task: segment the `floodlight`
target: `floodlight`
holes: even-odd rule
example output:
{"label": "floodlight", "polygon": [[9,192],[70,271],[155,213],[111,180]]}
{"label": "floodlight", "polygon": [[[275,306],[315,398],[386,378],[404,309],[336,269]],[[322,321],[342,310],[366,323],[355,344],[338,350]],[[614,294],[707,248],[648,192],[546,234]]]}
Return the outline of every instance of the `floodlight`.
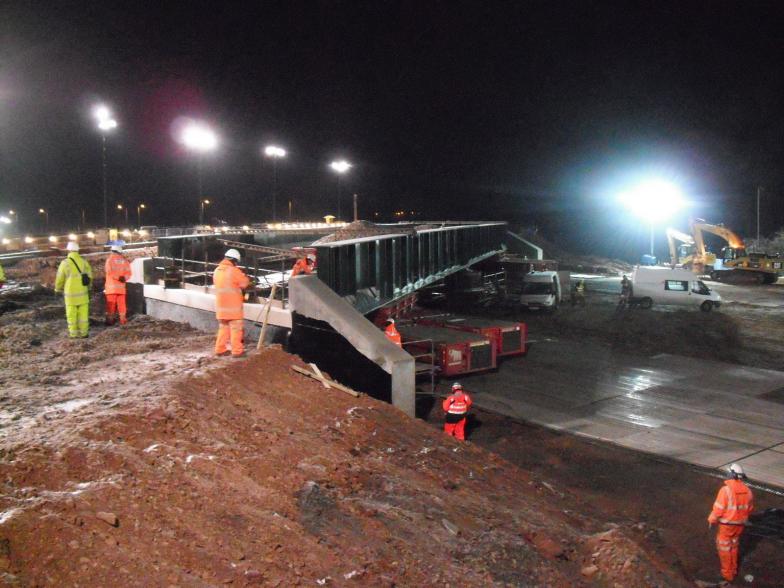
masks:
{"label": "floodlight", "polygon": [[57,242],[57,237],[53,235],[52,235],[50,236],[49,237],[49,241],[53,243]]}
{"label": "floodlight", "polygon": [[111,115],[109,108],[105,105],[100,104],[93,108],[93,115],[99,122],[104,121],[110,119]]}
{"label": "floodlight", "polygon": [[217,147],[218,141],[216,134],[208,127],[202,123],[192,122],[187,125],[183,130],[180,138],[182,143],[189,149],[199,152],[206,152],[212,150]]}
{"label": "floodlight", "polygon": [[115,129],[118,125],[117,121],[113,119],[103,119],[98,122],[98,126],[99,130],[104,131],[109,131]]}
{"label": "floodlight", "polygon": [[683,195],[679,187],[670,182],[659,180],[650,180],[639,185],[627,192],[621,194],[620,201],[634,214],[650,222],[660,221],[669,217],[684,205]]}
{"label": "floodlight", "polygon": [[264,151],[265,155],[270,157],[277,158],[286,157],[286,150],[277,146],[271,145],[266,147]]}
{"label": "floodlight", "polygon": [[11,219],[5,216],[0,216],[0,223],[6,224],[10,224],[12,222]]}
{"label": "floodlight", "polygon": [[330,168],[337,173],[342,174],[348,171],[352,166],[350,163],[344,160],[337,160],[339,161],[334,161],[330,163]]}
{"label": "floodlight", "polygon": [[24,239],[25,243],[28,244],[32,244],[34,241],[33,237],[27,236]]}
{"label": "floodlight", "polygon": [[68,240],[71,241],[77,241],[78,239],[77,235],[72,233],[71,232],[68,236]]}

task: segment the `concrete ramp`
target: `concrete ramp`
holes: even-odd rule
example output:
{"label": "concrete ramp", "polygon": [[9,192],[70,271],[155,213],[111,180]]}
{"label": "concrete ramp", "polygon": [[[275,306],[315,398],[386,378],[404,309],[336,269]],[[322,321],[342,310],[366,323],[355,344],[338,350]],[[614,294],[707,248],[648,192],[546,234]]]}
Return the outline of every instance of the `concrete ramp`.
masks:
{"label": "concrete ramp", "polygon": [[414,358],[393,343],[389,341],[382,331],[365,318],[362,314],[315,275],[303,276],[292,278],[289,283],[289,302],[291,311],[309,318],[326,322],[355,347],[364,356],[391,375],[392,387],[392,404],[413,418],[415,414],[415,375]]}

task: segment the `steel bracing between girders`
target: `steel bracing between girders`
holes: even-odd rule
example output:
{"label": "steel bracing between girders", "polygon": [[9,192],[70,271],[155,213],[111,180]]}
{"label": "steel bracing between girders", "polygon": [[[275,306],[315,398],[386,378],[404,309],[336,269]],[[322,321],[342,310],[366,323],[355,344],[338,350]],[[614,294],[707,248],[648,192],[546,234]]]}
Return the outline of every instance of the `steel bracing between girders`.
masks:
{"label": "steel bracing between girders", "polygon": [[288,249],[277,248],[271,247],[232,241],[218,238],[218,242],[228,247],[240,250],[250,251],[262,253],[269,253],[269,256],[259,258],[258,262],[272,262],[296,259],[302,255]]}

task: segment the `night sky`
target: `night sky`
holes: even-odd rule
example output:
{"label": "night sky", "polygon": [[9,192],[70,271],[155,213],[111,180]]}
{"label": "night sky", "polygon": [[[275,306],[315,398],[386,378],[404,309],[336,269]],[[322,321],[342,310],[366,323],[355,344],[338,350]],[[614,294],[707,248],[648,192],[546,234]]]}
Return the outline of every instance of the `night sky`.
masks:
{"label": "night sky", "polygon": [[261,156],[261,146],[274,141],[290,151],[279,166],[278,217],[286,217],[285,201],[294,200],[295,217],[313,219],[337,210],[338,181],[327,163],[342,156],[356,165],[344,179],[342,209],[346,217],[352,192],[360,195],[361,217],[389,221],[393,210],[417,211],[422,219],[505,219],[516,225],[535,226],[574,249],[633,256],[646,249],[646,227],[618,207],[615,195],[637,179],[654,175],[678,182],[693,204],[671,223],[685,230],[688,215],[726,223],[748,237],[756,233],[755,187],[764,186],[762,232],[770,234],[784,225],[784,6],[779,2],[364,2],[142,3],[0,3],[0,212],[16,207],[28,225],[41,222],[35,210],[46,206],[53,226],[76,227],[81,208],[96,226],[102,218],[100,137],[89,114],[99,100],[111,106],[121,127],[109,139],[109,202],[132,207],[144,201],[150,209],[142,224],[182,224],[196,221],[198,203],[195,161],[172,137],[172,121],[183,116],[207,120],[221,136],[220,148],[203,159],[204,195],[215,202],[207,217],[237,223],[271,219],[272,164]]}

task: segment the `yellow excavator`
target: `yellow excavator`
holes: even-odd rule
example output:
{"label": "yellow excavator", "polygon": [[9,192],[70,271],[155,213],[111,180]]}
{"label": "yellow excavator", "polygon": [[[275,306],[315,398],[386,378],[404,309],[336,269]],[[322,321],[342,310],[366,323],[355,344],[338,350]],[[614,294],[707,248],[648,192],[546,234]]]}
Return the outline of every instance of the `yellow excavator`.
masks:
{"label": "yellow excavator", "polygon": [[[782,262],[777,258],[772,258],[764,253],[747,253],[745,245],[741,237],[725,226],[706,223],[702,218],[690,221],[691,236],[671,229],[667,231],[672,264],[679,264],[701,275],[708,273],[712,279],[718,280],[736,277],[750,277],[759,283],[773,283],[777,281],[782,268]],[[705,246],[703,233],[713,234],[728,242],[718,256],[708,251]],[[676,249],[674,240],[682,241],[683,245]]]}

